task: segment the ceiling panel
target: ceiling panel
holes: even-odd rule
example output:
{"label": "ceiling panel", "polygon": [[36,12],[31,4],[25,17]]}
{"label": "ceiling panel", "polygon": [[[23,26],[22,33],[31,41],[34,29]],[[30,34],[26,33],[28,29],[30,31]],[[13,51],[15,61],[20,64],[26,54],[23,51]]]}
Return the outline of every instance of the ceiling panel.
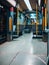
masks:
{"label": "ceiling panel", "polygon": [[[28,9],[24,1],[25,0],[17,0],[20,6],[23,10],[27,10]],[[31,5],[32,9],[36,10],[36,3],[39,1],[37,0],[29,0]],[[45,0],[41,0],[41,5],[43,5],[43,1]],[[39,4],[38,6],[38,11],[39,9]]]}
{"label": "ceiling panel", "polygon": [[36,6],[37,0],[29,0],[31,5],[32,9],[36,9]]}
{"label": "ceiling panel", "polygon": [[[18,2],[20,6],[23,10],[27,10],[28,9],[24,1],[25,0],[18,0]],[[37,0],[29,0],[31,5],[32,9],[36,9],[36,4]]]}
{"label": "ceiling panel", "polygon": [[25,0],[18,0],[18,2],[19,4],[22,9],[23,10],[27,10],[28,9],[24,1]]}

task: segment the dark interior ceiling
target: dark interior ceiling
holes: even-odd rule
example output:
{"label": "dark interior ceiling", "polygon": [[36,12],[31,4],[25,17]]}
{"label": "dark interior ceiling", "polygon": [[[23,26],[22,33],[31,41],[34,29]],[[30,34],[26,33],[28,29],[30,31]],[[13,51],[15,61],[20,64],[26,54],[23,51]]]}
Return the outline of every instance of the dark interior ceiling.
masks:
{"label": "dark interior ceiling", "polygon": [[[22,10],[26,12],[25,13],[29,15],[28,13],[35,13],[36,8],[36,4],[38,0],[29,0],[32,8],[32,10],[35,10],[31,12],[29,12],[27,7],[24,1],[25,0],[15,0],[17,4],[19,4]],[[5,0],[0,0],[0,4],[9,8],[9,7],[13,6]],[[41,6],[43,6],[44,2],[44,0],[41,0]],[[39,11],[39,7],[38,5],[38,9]]]}
{"label": "dark interior ceiling", "polygon": [[35,10],[36,8],[36,4],[38,0],[29,0],[32,8],[33,9]]}
{"label": "dark interior ceiling", "polygon": [[[16,0],[17,2],[18,4],[19,2],[20,7],[24,10],[28,10],[28,9],[24,1],[25,0]],[[36,3],[38,3],[38,0],[29,0],[32,8],[34,10],[36,10]],[[43,0],[41,0],[41,6],[43,4]],[[38,4],[38,8],[39,10],[39,6]]]}
{"label": "dark interior ceiling", "polygon": [[23,10],[27,10],[28,9],[25,3],[24,4],[24,0],[17,0],[17,2],[20,6],[22,9]]}
{"label": "dark interior ceiling", "polygon": [[[25,0],[15,0],[17,4],[19,4],[23,11],[24,9],[25,11],[28,10],[28,9],[24,1]],[[7,7],[11,7],[13,5],[9,5],[11,4],[9,3],[5,0],[0,0],[0,4],[2,4],[2,5]],[[36,10],[36,4],[38,0],[29,0],[32,8],[34,10]],[[43,5],[43,0],[41,0],[41,5]],[[39,10],[39,5],[38,8]]]}
{"label": "dark interior ceiling", "polygon": [[[28,11],[28,9],[24,1],[25,0],[15,0],[17,1],[17,5],[18,3],[22,9],[23,11],[24,9],[26,16],[28,13],[28,17],[31,13],[36,13],[36,2],[38,5],[38,0],[29,0],[33,11],[31,12],[32,11]],[[41,0],[41,4],[40,7],[43,6],[44,2],[44,0]],[[39,10],[39,4],[38,6],[38,12]]]}
{"label": "dark interior ceiling", "polygon": [[0,0],[0,4],[3,6],[8,8],[12,6],[12,5],[5,0]]}

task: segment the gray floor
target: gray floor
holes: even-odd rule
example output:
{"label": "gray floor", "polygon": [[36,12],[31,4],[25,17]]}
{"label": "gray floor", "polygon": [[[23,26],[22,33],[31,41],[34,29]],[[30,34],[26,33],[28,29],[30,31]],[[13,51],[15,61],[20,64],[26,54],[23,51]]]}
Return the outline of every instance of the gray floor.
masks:
{"label": "gray floor", "polygon": [[30,34],[25,34],[14,40],[10,42],[7,42],[1,45],[0,46],[0,65],[46,65],[47,51],[47,43],[43,42],[42,43],[42,39],[32,39],[32,33],[28,33]]}

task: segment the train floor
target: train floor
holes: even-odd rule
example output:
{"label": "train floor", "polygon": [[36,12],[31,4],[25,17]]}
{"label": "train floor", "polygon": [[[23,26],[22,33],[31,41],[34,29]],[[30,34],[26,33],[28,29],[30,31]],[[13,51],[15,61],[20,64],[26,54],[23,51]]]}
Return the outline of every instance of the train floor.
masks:
{"label": "train floor", "polygon": [[42,41],[42,39],[32,39],[32,35],[33,37],[32,33],[26,33],[28,34],[24,34],[18,38],[13,40],[14,41],[7,42],[1,45],[0,46],[0,65],[47,65],[47,43]]}

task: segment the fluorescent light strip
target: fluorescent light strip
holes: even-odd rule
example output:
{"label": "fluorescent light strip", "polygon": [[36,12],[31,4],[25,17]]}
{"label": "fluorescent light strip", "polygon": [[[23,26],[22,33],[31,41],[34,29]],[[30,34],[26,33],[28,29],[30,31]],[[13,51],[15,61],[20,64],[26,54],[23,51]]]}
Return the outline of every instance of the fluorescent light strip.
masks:
{"label": "fluorescent light strip", "polygon": [[7,0],[9,3],[15,7],[16,5],[16,1],[14,0]]}
{"label": "fluorescent light strip", "polygon": [[31,12],[32,10],[29,0],[24,0],[25,3],[27,7]]}
{"label": "fluorescent light strip", "polygon": [[40,7],[41,0],[38,0],[38,3]]}

